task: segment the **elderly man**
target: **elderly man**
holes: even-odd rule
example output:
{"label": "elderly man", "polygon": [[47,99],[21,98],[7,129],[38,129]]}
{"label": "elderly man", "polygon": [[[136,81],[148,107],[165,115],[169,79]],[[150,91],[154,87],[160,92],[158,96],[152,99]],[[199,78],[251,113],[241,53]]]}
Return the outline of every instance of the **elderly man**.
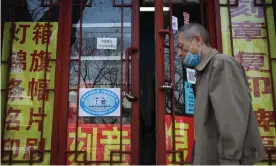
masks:
{"label": "elderly man", "polygon": [[195,141],[193,162],[195,165],[208,164],[216,165],[220,164],[224,165],[253,164],[264,159],[264,149],[258,128],[256,118],[254,114],[251,102],[252,101],[245,73],[242,66],[231,56],[221,54],[216,50],[211,48],[208,33],[204,27],[195,23],[190,23],[179,29],[178,42],[178,55],[183,58],[183,62],[185,66],[196,70],[196,95],[195,112],[194,116],[196,141]]}

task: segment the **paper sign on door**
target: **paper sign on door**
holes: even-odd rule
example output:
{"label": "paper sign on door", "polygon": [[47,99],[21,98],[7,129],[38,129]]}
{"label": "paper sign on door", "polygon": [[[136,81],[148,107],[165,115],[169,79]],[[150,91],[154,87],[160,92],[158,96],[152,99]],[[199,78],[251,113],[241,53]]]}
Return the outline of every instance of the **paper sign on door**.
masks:
{"label": "paper sign on door", "polygon": [[178,29],[178,18],[174,16],[172,16],[172,29],[177,31]]}
{"label": "paper sign on door", "polygon": [[196,73],[194,69],[192,69],[186,68],[187,77],[187,81],[192,84],[195,84],[196,82]]}
{"label": "paper sign on door", "polygon": [[117,49],[117,38],[97,38],[97,49]]}

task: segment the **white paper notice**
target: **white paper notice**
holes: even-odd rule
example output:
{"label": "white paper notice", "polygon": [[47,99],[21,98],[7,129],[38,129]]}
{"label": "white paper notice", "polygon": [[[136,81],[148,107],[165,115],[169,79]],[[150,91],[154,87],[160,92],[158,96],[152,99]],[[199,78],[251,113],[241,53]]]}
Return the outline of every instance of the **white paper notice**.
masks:
{"label": "white paper notice", "polygon": [[172,16],[172,29],[174,30],[178,30],[178,18],[174,16]]}
{"label": "white paper notice", "polygon": [[192,69],[186,68],[187,77],[187,81],[192,84],[195,84],[196,82],[196,75],[195,77],[196,73],[194,69]]}
{"label": "white paper notice", "polygon": [[117,38],[97,38],[97,49],[116,49],[117,47]]}

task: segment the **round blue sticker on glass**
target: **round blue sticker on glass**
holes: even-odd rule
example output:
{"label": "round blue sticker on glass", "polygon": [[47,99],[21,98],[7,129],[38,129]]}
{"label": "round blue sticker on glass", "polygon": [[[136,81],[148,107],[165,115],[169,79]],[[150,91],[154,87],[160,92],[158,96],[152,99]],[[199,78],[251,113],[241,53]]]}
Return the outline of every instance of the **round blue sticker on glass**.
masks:
{"label": "round blue sticker on glass", "polygon": [[82,109],[82,110],[91,115],[96,116],[105,116],[110,114],[117,110],[120,104],[119,98],[117,94],[114,93],[114,92],[107,89],[93,89],[89,91],[83,94],[83,95],[80,99],[80,106]]}

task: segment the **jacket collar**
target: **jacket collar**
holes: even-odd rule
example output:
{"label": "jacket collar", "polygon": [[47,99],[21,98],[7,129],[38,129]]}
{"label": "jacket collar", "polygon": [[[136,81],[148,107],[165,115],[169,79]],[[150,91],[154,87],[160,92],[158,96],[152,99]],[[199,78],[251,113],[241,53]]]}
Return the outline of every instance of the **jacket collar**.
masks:
{"label": "jacket collar", "polygon": [[202,56],[202,59],[200,63],[196,68],[197,71],[201,71],[204,70],[207,65],[210,61],[218,52],[216,49],[212,49],[208,54]]}

